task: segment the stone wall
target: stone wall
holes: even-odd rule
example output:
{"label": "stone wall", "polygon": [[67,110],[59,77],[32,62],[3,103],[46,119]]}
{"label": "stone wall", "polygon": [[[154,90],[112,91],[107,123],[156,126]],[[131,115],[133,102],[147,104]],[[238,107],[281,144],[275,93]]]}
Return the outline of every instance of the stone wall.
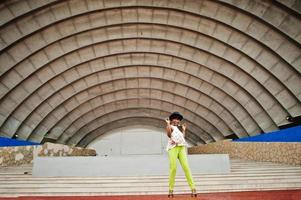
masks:
{"label": "stone wall", "polygon": [[237,159],[249,160],[260,161],[266,161],[280,163],[296,165],[301,165],[301,143],[295,143],[291,142],[287,143],[283,142],[241,142],[221,141],[223,142],[218,142],[200,146],[188,148],[188,154],[211,154],[222,153],[229,154],[230,158]]}
{"label": "stone wall", "polygon": [[33,158],[33,151],[36,146],[15,146],[11,147],[0,147],[0,165],[1,167],[6,166],[15,166],[24,164],[28,164],[32,162]]}
{"label": "stone wall", "polygon": [[4,167],[5,166],[15,166],[24,164],[28,164],[32,163],[34,156],[95,156],[97,152],[93,149],[87,149],[76,147],[71,147],[66,145],[49,143],[44,143],[46,144],[35,146],[25,146],[5,147],[1,147],[0,150],[0,166]]}
{"label": "stone wall", "polygon": [[46,143],[44,144],[36,147],[35,152],[34,154],[38,156],[96,156],[96,151],[93,149],[87,149],[79,147],[73,147],[65,145],[59,144],[50,143]]}

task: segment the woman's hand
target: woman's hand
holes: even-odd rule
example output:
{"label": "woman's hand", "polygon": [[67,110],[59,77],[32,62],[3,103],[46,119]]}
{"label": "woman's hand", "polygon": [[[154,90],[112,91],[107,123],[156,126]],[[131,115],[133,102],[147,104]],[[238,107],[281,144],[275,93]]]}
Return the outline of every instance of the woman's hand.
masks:
{"label": "woman's hand", "polygon": [[170,145],[171,144],[172,145],[176,145],[176,142],[172,140],[171,141]]}
{"label": "woman's hand", "polygon": [[166,126],[166,132],[168,137],[171,138],[171,134],[173,130],[170,124],[170,120],[167,118],[166,117],[165,121],[167,125]]}
{"label": "woman's hand", "polygon": [[186,131],[187,125],[185,123],[182,125],[183,131]]}

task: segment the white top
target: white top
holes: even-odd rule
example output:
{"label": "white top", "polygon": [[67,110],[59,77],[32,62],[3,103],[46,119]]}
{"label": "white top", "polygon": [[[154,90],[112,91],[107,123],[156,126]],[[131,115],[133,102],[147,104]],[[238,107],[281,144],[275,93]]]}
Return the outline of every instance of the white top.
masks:
{"label": "white top", "polygon": [[167,146],[166,149],[167,151],[176,146],[186,146],[186,142],[183,134],[179,129],[177,126],[175,126],[171,125],[171,126],[173,130],[171,134],[171,136],[168,140]]}

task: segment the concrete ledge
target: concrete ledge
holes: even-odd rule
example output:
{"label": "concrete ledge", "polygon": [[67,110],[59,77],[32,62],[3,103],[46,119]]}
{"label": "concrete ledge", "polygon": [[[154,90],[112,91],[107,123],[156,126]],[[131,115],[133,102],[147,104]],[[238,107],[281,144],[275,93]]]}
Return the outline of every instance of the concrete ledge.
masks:
{"label": "concrete ledge", "polygon": [[301,166],[301,142],[237,142],[225,141],[217,142],[199,146],[188,148],[188,152],[191,154],[211,154],[209,153],[216,154],[228,154],[232,159],[236,159],[251,160],[263,162],[272,162],[285,164],[296,165]]}
{"label": "concrete ledge", "polygon": [[[40,177],[47,177],[70,176],[76,177],[77,176],[130,176],[166,175],[168,175],[169,165],[169,161],[167,156],[122,156],[102,157],[98,156],[96,157],[35,157],[33,165],[33,176]],[[189,164],[193,174],[208,173],[230,173],[230,165],[229,156],[226,154],[211,154],[209,155],[188,155]],[[178,161],[178,174],[184,174]]]}

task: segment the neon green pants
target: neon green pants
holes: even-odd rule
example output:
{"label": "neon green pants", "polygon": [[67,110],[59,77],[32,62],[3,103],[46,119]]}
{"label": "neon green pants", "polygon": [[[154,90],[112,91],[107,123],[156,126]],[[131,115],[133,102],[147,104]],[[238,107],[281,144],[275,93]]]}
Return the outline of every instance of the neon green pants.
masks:
{"label": "neon green pants", "polygon": [[186,178],[191,189],[195,189],[195,186],[191,173],[188,163],[187,158],[185,146],[177,146],[173,148],[169,150],[168,149],[169,159],[169,165],[170,163],[169,170],[169,190],[173,190],[175,183],[175,179],[177,167],[177,160],[178,158],[185,174]]}

